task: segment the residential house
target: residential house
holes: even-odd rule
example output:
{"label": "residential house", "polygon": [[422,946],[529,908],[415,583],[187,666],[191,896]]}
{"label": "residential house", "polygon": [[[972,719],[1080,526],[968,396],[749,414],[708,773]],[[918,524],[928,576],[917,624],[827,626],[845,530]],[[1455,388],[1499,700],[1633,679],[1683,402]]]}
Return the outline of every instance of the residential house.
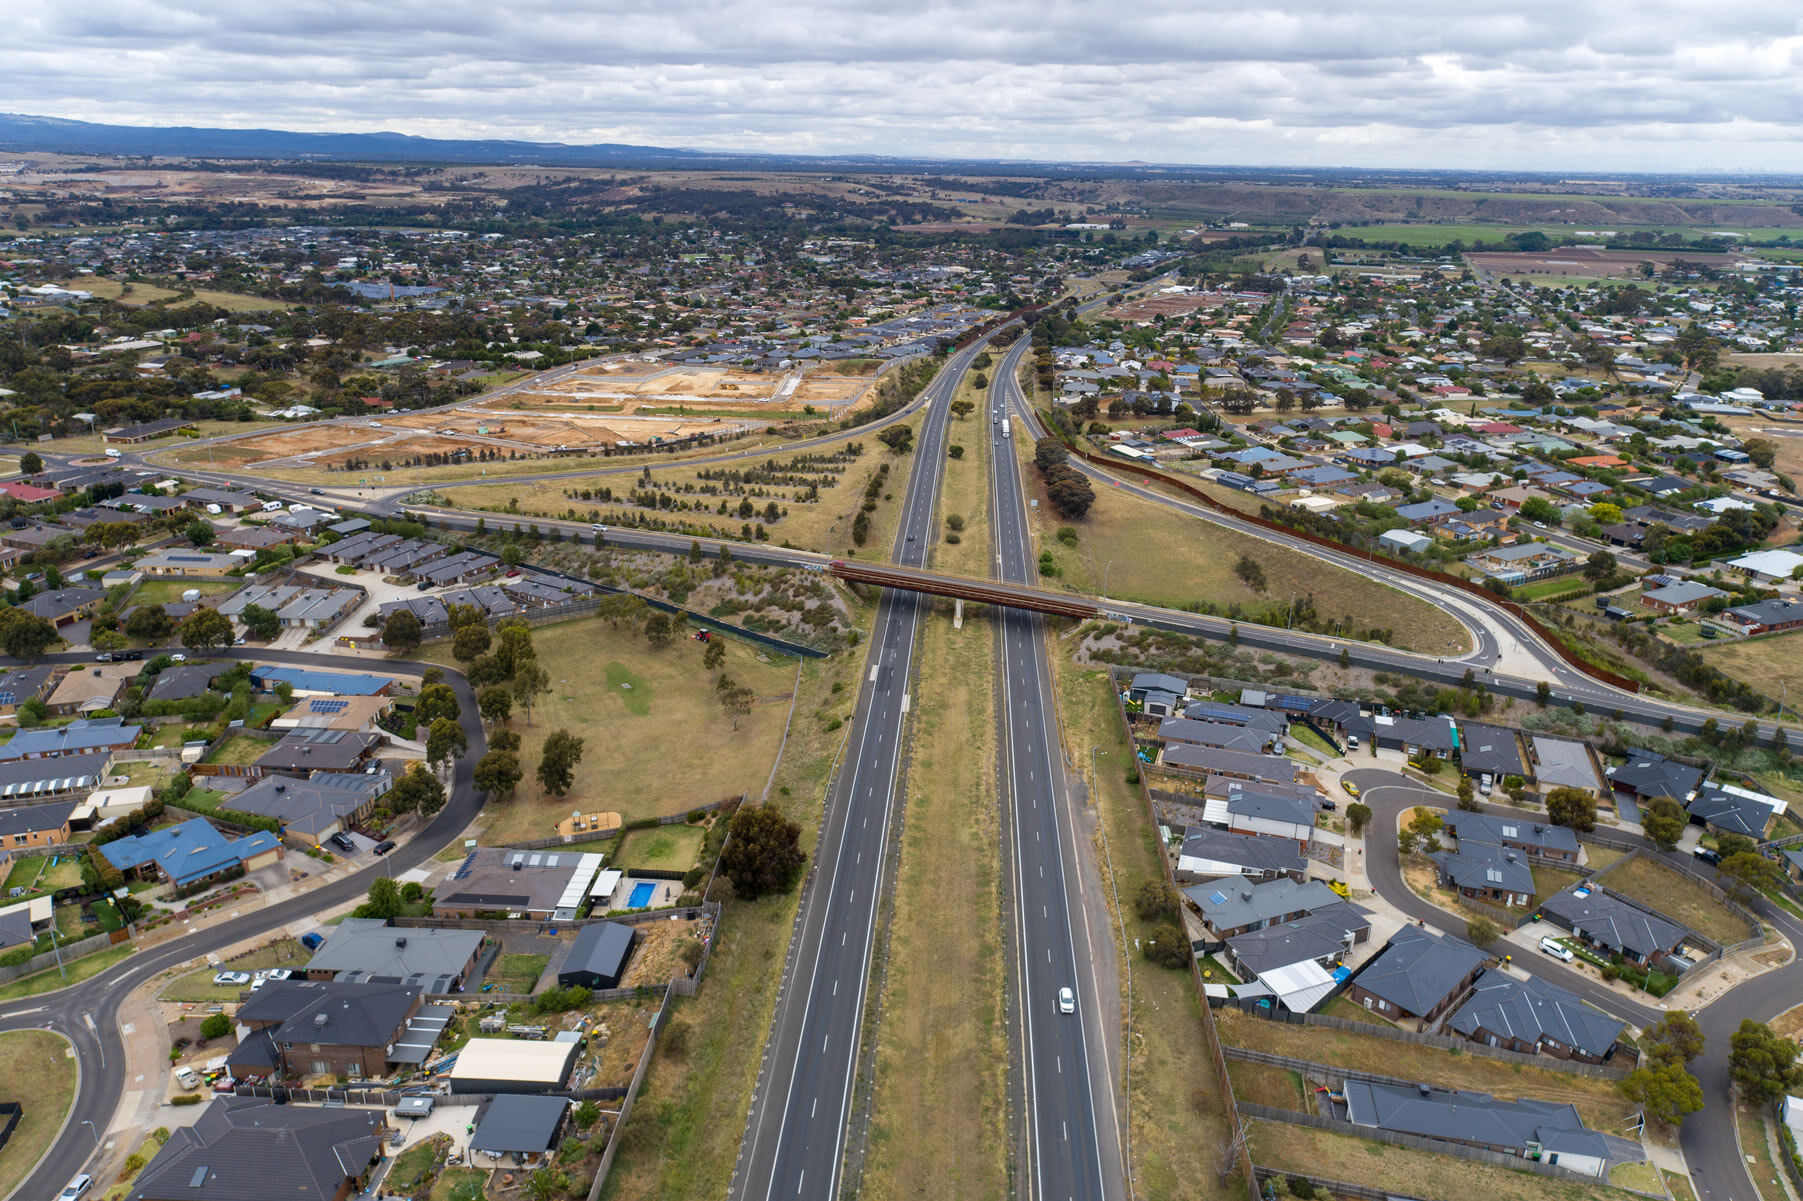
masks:
{"label": "residential house", "polygon": [[1218,749],[1263,754],[1272,748],[1273,739],[1267,731],[1249,729],[1243,726],[1219,722],[1198,721],[1181,717],[1172,717],[1164,720],[1159,727],[1156,738],[1165,743],[1179,743]]}
{"label": "residential house", "polygon": [[164,668],[154,679],[150,687],[147,698],[151,700],[175,701],[195,698],[213,691],[212,680],[220,670],[212,665],[200,664],[175,664]]}
{"label": "residential house", "polygon": [[1573,787],[1597,796],[1604,792],[1592,754],[1587,744],[1575,741],[1532,735],[1529,739],[1531,755],[1527,776],[1544,790],[1560,787]]}
{"label": "residential house", "polygon": [[1301,851],[1290,845],[1287,840],[1236,833],[1210,826],[1199,826],[1186,831],[1175,869],[1176,878],[1182,883],[1232,876],[1259,882],[1285,876],[1300,882],[1306,873],[1306,860]]}
{"label": "residential house", "polygon": [[1748,636],[1803,628],[1803,601],[1789,598],[1767,600],[1728,609],[1719,614],[1718,618],[1732,623]]}
{"label": "residential house", "polygon": [[282,835],[317,847],[335,833],[348,830],[366,821],[375,807],[377,800],[392,788],[393,778],[388,772],[316,773],[311,779],[299,779],[286,775],[268,775],[231,797],[232,810],[265,816],[281,823]]}
{"label": "residential house", "polygon": [[1465,775],[1476,777],[1488,775],[1497,783],[1512,775],[1526,779],[1527,771],[1515,730],[1474,722],[1464,722],[1459,725],[1460,743],[1459,752],[1461,769]]}
{"label": "residential house", "polygon": [[1227,941],[1226,962],[1231,969],[1244,980],[1307,960],[1330,970],[1352,954],[1352,948],[1367,942],[1370,934],[1370,922],[1364,911],[1347,902],[1324,907],[1294,920],[1237,935]]}
{"label": "residential house", "polygon": [[1730,785],[1710,783],[1702,786],[1686,806],[1691,821],[1702,824],[1713,834],[1731,833],[1760,841],[1766,840],[1772,823],[1787,810],[1786,802],[1778,798]]}
{"label": "residential house", "polygon": [[1626,1139],[1613,1140],[1586,1128],[1573,1105],[1526,1099],[1509,1102],[1481,1093],[1451,1090],[1427,1085],[1411,1086],[1348,1080],[1343,1089],[1345,1119],[1355,1124],[1529,1158],[1598,1178],[1605,1176],[1612,1162],[1635,1159],[1639,1154]]}
{"label": "residential house", "polygon": [[1541,915],[1607,955],[1618,954],[1635,964],[1663,966],[1676,954],[1688,935],[1684,927],[1609,892],[1600,885],[1585,882],[1571,886],[1539,904]]}
{"label": "residential house", "polygon": [[505,1157],[511,1157],[514,1164],[529,1167],[548,1159],[550,1152],[560,1145],[573,1102],[561,1096],[502,1093],[497,1095],[480,1110],[468,1143],[473,1155],[483,1155],[498,1163]]}
{"label": "residential house", "polygon": [[184,891],[224,878],[235,871],[249,872],[275,864],[283,858],[282,843],[272,834],[260,830],[237,840],[227,837],[203,818],[196,817],[171,827],[120,838],[100,846],[100,854],[115,868],[128,875],[165,881]]}
{"label": "residential house", "polygon": [[1183,890],[1184,897],[1201,916],[1205,926],[1215,939],[1223,941],[1240,934],[1295,920],[1317,910],[1342,903],[1342,898],[1321,881],[1298,882],[1286,876],[1263,883],[1223,880],[1196,885]]}
{"label": "residential house", "polygon": [[0,716],[10,716],[16,714],[18,706],[31,699],[42,699],[48,696],[57,674],[61,669],[50,664],[8,669],[0,673]]}
{"label": "residential house", "polygon": [[1508,906],[1526,907],[1532,903],[1535,887],[1531,866],[1524,853],[1492,844],[1461,839],[1457,850],[1435,852],[1428,856],[1436,864],[1438,882],[1443,886],[1452,888],[1461,896]]}
{"label": "residential house", "polygon": [[1567,827],[1516,817],[1449,809],[1444,816],[1444,831],[1457,838],[1460,843],[1484,843],[1518,851],[1524,854],[1576,864],[1581,856],[1577,834]]}
{"label": "residential house", "polygon": [[1729,561],[1728,566],[1764,583],[1775,584],[1795,578],[1797,572],[1803,569],[1803,555],[1791,550],[1778,549],[1757,551]]}
{"label": "residential house", "polygon": [[1299,770],[1295,762],[1281,757],[1178,743],[1165,745],[1159,756],[1159,764],[1184,774],[1221,776],[1227,778],[1293,785]]}
{"label": "residential house", "polygon": [[424,995],[417,986],[381,983],[296,980],[268,981],[240,1006],[234,1016],[239,1044],[226,1058],[232,1075],[285,1076],[329,1075],[358,1079],[383,1079],[390,1073],[391,1049],[406,1044],[410,1023],[421,1010]]}
{"label": "residential house", "polygon": [[1518,544],[1494,547],[1470,553],[1464,561],[1475,569],[1511,583],[1524,582],[1546,578],[1574,570],[1578,565],[1578,555],[1566,548],[1548,543],[1527,542]]}
{"label": "residential house", "polygon": [[1470,987],[1480,970],[1491,960],[1488,954],[1463,940],[1416,926],[1403,926],[1379,955],[1370,961],[1349,986],[1348,999],[1387,1018],[1415,1018],[1428,1025],[1438,1018]]}
{"label": "residential house", "polygon": [[574,920],[604,862],[602,855],[571,852],[512,850],[503,848],[477,848],[435,892],[434,913],[439,916],[472,918],[496,912],[545,920]]}
{"label": "residential house", "polygon": [[471,978],[488,938],[476,930],[393,928],[378,918],[346,918],[317,950],[305,969],[307,979],[417,984],[430,996],[460,992]]}
{"label": "residential house", "polygon": [[136,567],[154,578],[195,578],[222,579],[252,560],[254,556],[250,551],[236,551],[229,553],[215,553],[192,550],[169,549],[146,556],[137,561]]}
{"label": "residential house", "polygon": [[299,538],[296,532],[261,526],[243,526],[219,531],[213,540],[213,544],[231,550],[259,551],[293,543]]}
{"label": "residential house", "polygon": [[193,421],[182,418],[168,418],[110,429],[103,431],[103,442],[111,444],[123,443],[130,444],[145,442],[157,438],[167,436],[176,432],[193,428]]}
{"label": "residential house", "polygon": [[1143,712],[1154,717],[1171,717],[1177,710],[1187,695],[1188,681],[1182,677],[1161,673],[1138,673],[1133,676],[1128,689],[1128,700],[1141,702]]}
{"label": "residential house", "polygon": [[1470,998],[1446,1021],[1445,1029],[1486,1045],[1527,1054],[1543,1053],[1559,1058],[1594,1064],[1606,1062],[1614,1055],[1625,1023],[1584,1003],[1578,996],[1536,977],[1518,978],[1488,969],[1479,976]]}
{"label": "residential house", "polygon": [[272,1196],[272,1182],[280,1182],[279,1194],[287,1201],[347,1201],[361,1192],[381,1158],[388,1131],[385,1110],[378,1108],[298,1106],[250,1097],[223,1096],[213,1099],[192,1125],[175,1124],[168,1140],[126,1188],[123,1201],[245,1201]]}
{"label": "residential house", "polygon": [[1205,817],[1237,834],[1263,836],[1294,842],[1304,851],[1311,840],[1319,799],[1310,791],[1260,787],[1256,783],[1239,788],[1232,788],[1223,802],[1209,801],[1205,808]]}
{"label": "residential house", "polygon": [[1661,754],[1637,748],[1629,748],[1626,763],[1604,769],[1613,791],[1632,795],[1643,800],[1661,796],[1673,798],[1682,804],[1690,799],[1702,782],[1703,770],[1668,758]]}
{"label": "residential house", "polygon": [[45,701],[51,715],[86,714],[114,708],[120,695],[141,670],[142,664],[136,662],[81,664],[68,672]]}
{"label": "residential house", "polygon": [[111,750],[46,759],[23,759],[0,763],[0,800],[13,801],[87,794],[100,786],[106,777],[113,757]]}
{"label": "residential house", "polygon": [[291,667],[259,666],[252,668],[251,681],[262,691],[273,692],[278,684],[288,683],[294,697],[303,698],[312,696],[335,697],[372,696],[386,694],[396,682],[396,677],[367,673],[347,673]]}
{"label": "residential house", "polygon": [[1710,599],[1730,595],[1724,591],[1692,580],[1681,580],[1645,591],[1640,599],[1643,606],[1668,613],[1693,612]]}
{"label": "residential house", "polygon": [[0,749],[0,762],[28,759],[46,759],[104,751],[115,753],[132,748],[143,728],[136,725],[125,725],[121,717],[82,718],[61,727],[43,727],[21,730]]}
{"label": "residential house", "polygon": [[76,807],[76,802],[58,802],[0,810],[0,847],[9,852],[23,849],[68,844],[71,838],[70,819]]}
{"label": "residential house", "polygon": [[1450,758],[1458,744],[1455,726],[1449,717],[1412,718],[1390,715],[1360,715],[1340,721],[1341,728],[1350,734],[1357,734],[1380,748],[1402,750],[1414,757],[1430,755],[1441,758]]}
{"label": "residential house", "polygon": [[379,719],[391,712],[395,703],[393,698],[385,695],[366,697],[308,697],[297,700],[291,708],[270,723],[273,729],[333,729],[372,733],[377,732]]}
{"label": "residential house", "polygon": [[54,627],[60,629],[91,617],[94,611],[105,598],[105,593],[98,589],[78,586],[51,590],[33,595],[18,606],[22,611],[49,620]]}
{"label": "residential house", "polygon": [[383,739],[380,735],[340,729],[301,728],[293,731],[253,763],[257,775],[281,774],[305,778],[317,772],[347,773],[359,770]]}

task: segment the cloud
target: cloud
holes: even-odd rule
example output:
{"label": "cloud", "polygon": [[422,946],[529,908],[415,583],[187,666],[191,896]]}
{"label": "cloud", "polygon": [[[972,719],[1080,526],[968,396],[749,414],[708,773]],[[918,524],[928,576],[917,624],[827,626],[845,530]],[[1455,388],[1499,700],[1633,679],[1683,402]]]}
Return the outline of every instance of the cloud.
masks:
{"label": "cloud", "polygon": [[1802,21],[1782,5],[1731,0],[1708,4],[1647,0],[1630,12],[1600,0],[1518,0],[1506,9],[1414,0],[1276,0],[1275,4],[1148,0],[1122,9],[1052,0],[723,4],[678,0],[612,0],[603,6],[559,0],[348,0],[245,5],[241,0],[63,0],[14,13],[0,59],[0,109],[107,122],[356,130],[784,151],[1178,162],[1542,169],[1803,171]]}

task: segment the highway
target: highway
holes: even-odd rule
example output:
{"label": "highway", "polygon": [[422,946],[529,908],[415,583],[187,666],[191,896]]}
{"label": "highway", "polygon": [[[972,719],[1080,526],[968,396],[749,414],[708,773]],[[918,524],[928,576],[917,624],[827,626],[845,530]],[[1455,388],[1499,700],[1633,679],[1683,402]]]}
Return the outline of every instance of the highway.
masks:
{"label": "highway", "polygon": [[[733,1201],[769,1201],[792,1198],[834,1198],[838,1191],[857,1060],[888,835],[896,802],[913,654],[924,600],[917,594],[887,589],[881,594],[866,673],[854,712],[846,756],[827,798],[821,833],[803,895],[799,925],[729,1194]],[[927,417],[919,437],[891,558],[896,562],[919,568],[934,537],[952,393],[982,342],[954,356],[926,391]]]}
{"label": "highway", "polygon": [[[1704,1093],[1705,1108],[1684,1121],[1679,1142],[1701,1201],[1761,1201],[1736,1147],[1727,1057],[1732,1034],[1744,1017],[1765,1022],[1797,1004],[1803,993],[1803,958],[1753,977],[1693,1012],[1705,1036],[1705,1053],[1690,1066]],[[1368,873],[1373,889],[1401,913],[1462,936],[1459,918],[1417,896],[1404,882],[1395,834],[1400,814],[1417,804],[1448,805],[1449,799],[1387,768],[1353,768],[1343,776],[1360,788],[1360,797],[1374,812],[1365,840]],[[1515,955],[1515,965],[1576,994],[1595,1006],[1642,1029],[1657,1022],[1667,1009],[1663,1001],[1649,997],[1639,1003],[1546,956],[1529,953]],[[1761,898],[1752,908],[1795,947],[1803,948],[1803,922]],[[1683,851],[1662,854],[1649,844],[1641,853],[1683,873],[1714,882],[1714,872]],[[1545,822],[1545,814],[1485,803],[1484,812]]]}
{"label": "highway", "polygon": [[[12,1195],[31,1201],[49,1201],[78,1172],[87,1169],[97,1150],[86,1120],[104,1135],[127,1088],[122,1076],[126,1060],[118,1014],[121,1004],[134,989],[161,972],[204,955],[283,928],[306,926],[318,912],[363,896],[374,878],[422,865],[464,831],[481,806],[471,780],[473,765],[486,751],[486,738],[473,693],[460,673],[446,669],[446,682],[456,691],[461,708],[460,723],[471,749],[456,762],[445,807],[384,860],[373,860],[360,871],[266,908],[250,902],[244,915],[126,958],[117,968],[66,989],[20,1000],[0,1013],[0,1031],[49,1027],[70,1037],[75,1043],[81,1075],[70,1118],[49,1152]],[[280,651],[239,649],[212,652],[210,656],[365,672],[373,666],[364,658]],[[399,673],[419,674],[432,664],[395,662],[377,666]],[[66,654],[41,657],[37,662],[90,663],[91,654]],[[139,1086],[161,1092],[165,1082],[160,1077]]]}
{"label": "highway", "polygon": [[[1041,615],[1016,608],[997,608],[1000,694],[1014,928],[1017,1022],[1030,1197],[1045,1201],[1105,1201],[1125,1195],[1111,1052],[1116,1026],[1103,1016],[1116,1008],[1116,996],[1101,991],[1113,972],[1098,973],[1098,965],[1112,964],[1116,945],[1106,927],[1093,942],[1080,890],[1084,875],[1077,817],[1066,781],[1057,720],[1058,704]],[[1002,421],[1020,357],[1031,340],[1023,337],[1010,348],[995,372],[990,392],[991,516],[995,576],[1009,583],[1030,584],[1036,580],[1036,555],[1029,528],[1025,495],[1011,437],[1003,437]],[[1067,987],[1074,992],[1074,1012],[1063,1013],[1058,993]]]}

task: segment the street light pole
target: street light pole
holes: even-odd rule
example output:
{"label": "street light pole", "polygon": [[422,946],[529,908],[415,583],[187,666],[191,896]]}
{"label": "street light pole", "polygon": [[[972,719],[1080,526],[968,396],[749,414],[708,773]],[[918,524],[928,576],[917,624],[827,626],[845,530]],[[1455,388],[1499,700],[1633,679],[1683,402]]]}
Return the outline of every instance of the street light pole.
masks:
{"label": "street light pole", "polygon": [[96,1148],[97,1152],[101,1146],[100,1137],[96,1127],[92,1120],[82,1119],[81,1124],[88,1125],[94,1136]]}

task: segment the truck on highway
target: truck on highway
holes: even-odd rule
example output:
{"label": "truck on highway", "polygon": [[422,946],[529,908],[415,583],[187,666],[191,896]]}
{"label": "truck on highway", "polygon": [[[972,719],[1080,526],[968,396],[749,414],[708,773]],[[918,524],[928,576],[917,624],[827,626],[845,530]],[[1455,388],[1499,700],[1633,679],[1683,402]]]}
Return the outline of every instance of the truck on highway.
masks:
{"label": "truck on highway", "polygon": [[1008,417],[1004,416],[1001,423],[1001,431],[1003,439],[1009,439],[1011,432],[1010,421]]}

